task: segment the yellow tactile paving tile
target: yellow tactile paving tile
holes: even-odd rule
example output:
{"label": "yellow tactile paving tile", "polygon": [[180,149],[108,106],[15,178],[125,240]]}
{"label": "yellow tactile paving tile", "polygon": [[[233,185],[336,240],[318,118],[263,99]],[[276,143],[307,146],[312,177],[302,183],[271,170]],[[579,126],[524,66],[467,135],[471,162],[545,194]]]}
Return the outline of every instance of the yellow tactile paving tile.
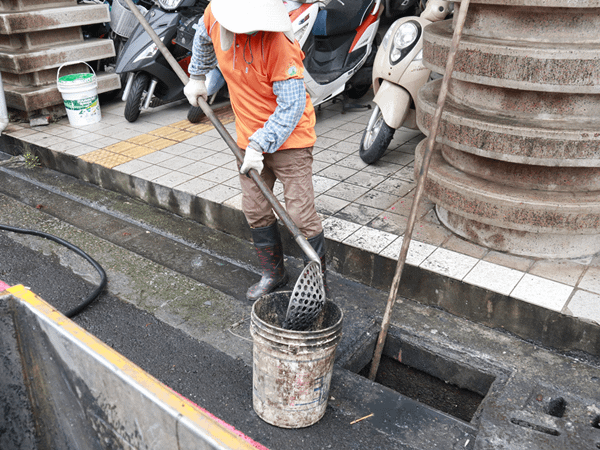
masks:
{"label": "yellow tactile paving tile", "polygon": [[[164,126],[152,131],[126,140],[89,153],[80,158],[85,161],[98,164],[108,168],[112,168],[130,161],[185,141],[214,128],[207,117],[203,117],[198,124],[193,124],[186,119],[170,125]],[[236,120],[230,105],[214,110],[215,114],[224,125]]]}
{"label": "yellow tactile paving tile", "polygon": [[152,131],[151,131],[146,134],[148,134],[160,137],[167,138],[176,133],[181,131],[180,129],[175,127],[169,126],[165,126]]}
{"label": "yellow tactile paving tile", "polygon": [[182,142],[193,137],[197,136],[197,133],[190,132],[188,131],[181,130],[176,133],[169,136],[167,138],[178,142]]}
{"label": "yellow tactile paving tile", "polygon": [[89,153],[82,156],[81,159],[90,163],[95,163],[103,166],[108,168],[112,168],[130,161],[134,158],[129,157],[119,154],[108,151],[104,149],[100,149]]}
{"label": "yellow tactile paving tile", "polygon": [[214,128],[211,124],[207,123],[201,123],[199,124],[195,124],[188,128],[186,131],[191,132],[195,134],[201,134],[210,130]]}
{"label": "yellow tactile paving tile", "polygon": [[180,121],[170,125],[172,127],[178,128],[184,130],[188,128],[192,125],[194,125],[186,119],[181,121]]}
{"label": "yellow tactile paving tile", "polygon": [[124,154],[124,152],[136,146],[137,145],[131,142],[124,141],[105,147],[102,149],[113,153],[122,154]]}
{"label": "yellow tactile paving tile", "polygon": [[158,150],[144,146],[133,146],[135,147],[131,148],[124,152],[122,152],[122,155],[130,157],[136,159],[134,158],[139,158],[146,155],[156,152]]}
{"label": "yellow tactile paving tile", "polygon": [[140,145],[144,145],[152,141],[157,139],[157,136],[149,135],[151,134],[145,134],[137,136],[136,136],[127,140],[127,142],[129,142]]}
{"label": "yellow tactile paving tile", "polygon": [[162,138],[160,138],[149,142],[145,144],[145,146],[156,150],[160,150],[173,145],[175,144],[175,141],[168,139]]}

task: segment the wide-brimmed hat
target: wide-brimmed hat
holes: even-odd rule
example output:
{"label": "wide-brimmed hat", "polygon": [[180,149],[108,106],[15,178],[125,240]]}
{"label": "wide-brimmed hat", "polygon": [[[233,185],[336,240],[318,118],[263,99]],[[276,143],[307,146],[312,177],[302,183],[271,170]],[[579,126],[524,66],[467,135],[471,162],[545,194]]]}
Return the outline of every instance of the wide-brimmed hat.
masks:
{"label": "wide-brimmed hat", "polygon": [[221,26],[232,32],[237,34],[248,33],[259,31],[283,32],[287,35],[291,35],[293,41],[292,24],[285,6],[282,0],[211,0],[213,15]]}

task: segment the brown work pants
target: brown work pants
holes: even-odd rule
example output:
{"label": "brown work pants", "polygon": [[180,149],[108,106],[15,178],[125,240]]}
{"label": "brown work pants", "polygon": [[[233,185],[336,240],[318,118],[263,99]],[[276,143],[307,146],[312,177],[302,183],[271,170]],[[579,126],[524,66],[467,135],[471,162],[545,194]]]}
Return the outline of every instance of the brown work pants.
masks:
{"label": "brown work pants", "polygon": [[[260,176],[272,192],[276,179],[281,181],[284,190],[285,208],[291,218],[302,233],[307,239],[316,236],[323,230],[321,220],[316,211],[314,201],[314,191],[312,179],[312,147],[305,148],[280,150],[269,154],[264,154],[264,168]],[[242,208],[249,225],[253,228],[269,226],[276,221],[276,216],[270,205],[252,179],[245,175],[240,174],[240,180],[242,192]]]}

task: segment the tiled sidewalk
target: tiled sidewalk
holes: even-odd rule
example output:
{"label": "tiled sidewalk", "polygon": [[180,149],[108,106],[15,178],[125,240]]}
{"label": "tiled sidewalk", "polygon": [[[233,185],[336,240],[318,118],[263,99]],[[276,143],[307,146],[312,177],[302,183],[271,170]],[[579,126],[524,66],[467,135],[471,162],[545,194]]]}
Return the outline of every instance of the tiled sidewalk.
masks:
{"label": "tiled sidewalk", "polygon": [[[136,123],[128,123],[123,116],[124,102],[101,104],[102,122],[78,128],[71,127],[67,119],[47,126],[32,128],[27,124],[11,123],[4,133],[9,136],[121,172],[240,210],[241,199],[236,162],[232,152],[209,123],[191,124],[186,119],[188,107],[184,102],[143,112]],[[397,131],[386,155],[375,165],[363,164],[357,149],[371,111],[349,111],[342,115],[340,104],[326,103],[317,113],[317,141],[314,152],[314,179],[317,207],[324,220],[327,238],[396,260],[398,256],[413,198],[415,183],[413,175],[414,149],[424,137],[420,132],[404,129]],[[431,203],[423,198],[408,255],[407,263],[550,310],[600,323],[600,256],[583,260],[545,260],[508,255],[472,244],[452,234],[439,223]],[[235,136],[234,117],[226,104],[216,110],[229,131]],[[276,186],[276,193],[281,202],[281,186]]]}

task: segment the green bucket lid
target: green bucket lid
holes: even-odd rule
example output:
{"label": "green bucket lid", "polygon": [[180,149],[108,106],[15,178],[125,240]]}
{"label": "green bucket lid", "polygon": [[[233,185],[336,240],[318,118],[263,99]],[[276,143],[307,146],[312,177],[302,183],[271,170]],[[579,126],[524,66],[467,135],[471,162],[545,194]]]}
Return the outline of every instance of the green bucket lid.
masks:
{"label": "green bucket lid", "polygon": [[59,78],[59,83],[66,85],[87,84],[93,84],[95,81],[95,74],[91,73],[77,73],[63,76]]}

